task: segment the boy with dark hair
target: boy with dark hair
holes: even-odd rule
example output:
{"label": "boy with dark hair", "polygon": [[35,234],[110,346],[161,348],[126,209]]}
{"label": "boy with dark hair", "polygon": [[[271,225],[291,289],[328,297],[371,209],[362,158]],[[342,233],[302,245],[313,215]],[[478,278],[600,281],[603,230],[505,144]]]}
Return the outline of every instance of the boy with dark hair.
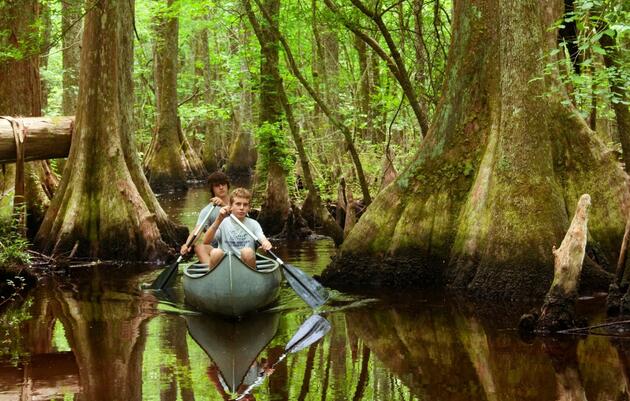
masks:
{"label": "boy with dark hair", "polygon": [[[207,263],[211,269],[218,264],[227,251],[235,254],[252,269],[256,270],[255,240],[237,224],[227,217],[231,213],[259,238],[262,250],[270,250],[273,246],[266,238],[259,223],[255,220],[247,217],[250,207],[251,194],[246,188],[235,188],[230,197],[231,206],[226,206],[221,209],[217,218],[208,229],[203,240],[203,245],[198,247],[197,255],[201,263]],[[211,244],[214,239],[218,242],[218,247],[213,247]]]}
{"label": "boy with dark hair", "polygon": [[208,182],[210,185],[212,196],[208,205],[201,210],[197,221],[195,227],[191,232],[186,242],[182,246],[180,250],[180,254],[184,255],[190,252],[191,247],[187,247],[186,245],[191,238],[196,229],[202,224],[207,213],[208,213],[212,210],[210,216],[202,230],[206,231],[219,214],[220,208],[230,204],[229,189],[230,185],[227,175],[217,170],[208,176]]}

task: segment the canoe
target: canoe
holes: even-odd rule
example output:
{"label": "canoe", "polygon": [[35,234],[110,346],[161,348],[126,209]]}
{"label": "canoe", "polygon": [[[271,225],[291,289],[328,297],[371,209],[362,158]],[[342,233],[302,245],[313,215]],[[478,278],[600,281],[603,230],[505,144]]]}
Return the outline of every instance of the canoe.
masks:
{"label": "canoe", "polygon": [[236,317],[261,309],[277,299],[282,278],[281,270],[277,262],[261,255],[257,255],[257,270],[255,271],[243,263],[236,255],[230,253],[225,255],[221,261],[214,269],[210,270],[207,265],[199,264],[192,264],[184,269],[183,286],[186,302],[202,312],[219,314]]}
{"label": "canoe", "polygon": [[221,377],[221,382],[227,386],[228,393],[236,392],[241,384],[247,386],[257,378],[258,363],[257,359],[259,355],[272,340],[278,330],[280,314],[276,313],[261,313],[248,316],[242,320],[227,319],[214,315],[185,316],[189,334],[211,359]]}

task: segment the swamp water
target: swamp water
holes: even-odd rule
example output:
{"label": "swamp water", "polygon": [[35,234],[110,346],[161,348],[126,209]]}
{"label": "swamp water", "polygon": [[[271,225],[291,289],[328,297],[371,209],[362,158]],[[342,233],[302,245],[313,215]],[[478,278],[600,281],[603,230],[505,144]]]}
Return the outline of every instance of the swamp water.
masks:
{"label": "swamp water", "polygon": [[[150,282],[160,271],[127,266],[79,270],[70,276],[62,271],[44,279],[20,301],[15,302],[0,315],[0,400],[223,400],[237,398],[248,385],[253,385],[248,400],[490,400],[628,400],[630,373],[630,340],[599,336],[536,339],[528,343],[519,338],[514,328],[525,307],[502,306],[481,313],[467,301],[450,299],[444,294],[393,294],[385,298],[352,296],[333,291],[333,300],[320,311],[333,327],[318,341],[281,359],[291,338],[312,312],[285,284],[278,304],[272,310],[233,322],[212,316],[194,315],[180,302],[182,290],[175,288],[174,300],[161,300],[139,288],[142,283]],[[325,268],[335,250],[330,240],[278,245],[279,256],[313,275]],[[193,189],[182,199],[160,199],[168,213],[192,228],[198,211],[207,199],[207,190]],[[598,319],[596,312],[604,309],[602,300],[583,301],[580,312]]]}

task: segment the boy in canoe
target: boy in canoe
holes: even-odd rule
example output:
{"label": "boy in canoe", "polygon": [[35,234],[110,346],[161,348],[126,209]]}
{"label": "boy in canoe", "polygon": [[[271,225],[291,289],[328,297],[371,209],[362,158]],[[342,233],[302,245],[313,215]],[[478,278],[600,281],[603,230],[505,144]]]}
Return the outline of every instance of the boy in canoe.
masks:
{"label": "boy in canoe", "polygon": [[[210,268],[214,268],[220,261],[226,252],[234,253],[246,264],[256,270],[255,240],[236,223],[227,217],[231,213],[260,239],[262,249],[270,251],[272,245],[266,238],[259,223],[255,220],[247,217],[250,207],[251,194],[246,188],[237,188],[230,194],[230,205],[221,208],[218,216],[206,232],[203,239],[203,245],[199,246],[197,253],[200,263],[208,264]],[[212,240],[217,240],[218,247],[211,246]]]}
{"label": "boy in canoe", "polygon": [[213,206],[217,206],[212,211],[210,216],[202,230],[206,231],[219,214],[220,208],[230,204],[229,188],[230,184],[227,175],[220,171],[216,171],[208,176],[208,183],[210,184],[212,197],[208,205],[201,210],[197,221],[195,227],[180,250],[180,255],[186,255],[192,249],[192,243],[190,247],[186,245],[192,238],[193,234],[202,223],[205,215],[211,210]]}

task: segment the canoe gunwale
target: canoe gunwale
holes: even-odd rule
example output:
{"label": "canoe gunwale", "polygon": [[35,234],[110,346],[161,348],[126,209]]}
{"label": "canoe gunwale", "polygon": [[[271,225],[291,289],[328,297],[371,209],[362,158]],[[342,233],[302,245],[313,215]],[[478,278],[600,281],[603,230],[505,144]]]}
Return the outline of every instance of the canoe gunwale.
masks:
{"label": "canoe gunwale", "polygon": [[[184,275],[192,279],[199,279],[216,271],[218,266],[228,257],[231,255],[238,259],[241,263],[245,264],[236,254],[226,253],[212,270],[205,264],[194,263],[188,266],[184,270]],[[280,264],[274,260],[260,254],[256,254],[257,262],[261,260],[269,264],[270,261],[273,266],[272,268],[256,269],[250,269],[252,272],[264,274],[271,274],[280,268]]]}
{"label": "canoe gunwale", "polygon": [[257,261],[262,260],[264,265],[272,267],[264,270],[253,270],[233,253],[227,253],[215,267],[210,269],[205,265],[190,265],[184,269],[183,286],[187,303],[203,312],[210,313],[216,313],[229,316],[241,316],[250,312],[262,309],[275,301],[279,294],[280,285],[282,281],[282,273],[279,263],[261,255],[257,255]]}

